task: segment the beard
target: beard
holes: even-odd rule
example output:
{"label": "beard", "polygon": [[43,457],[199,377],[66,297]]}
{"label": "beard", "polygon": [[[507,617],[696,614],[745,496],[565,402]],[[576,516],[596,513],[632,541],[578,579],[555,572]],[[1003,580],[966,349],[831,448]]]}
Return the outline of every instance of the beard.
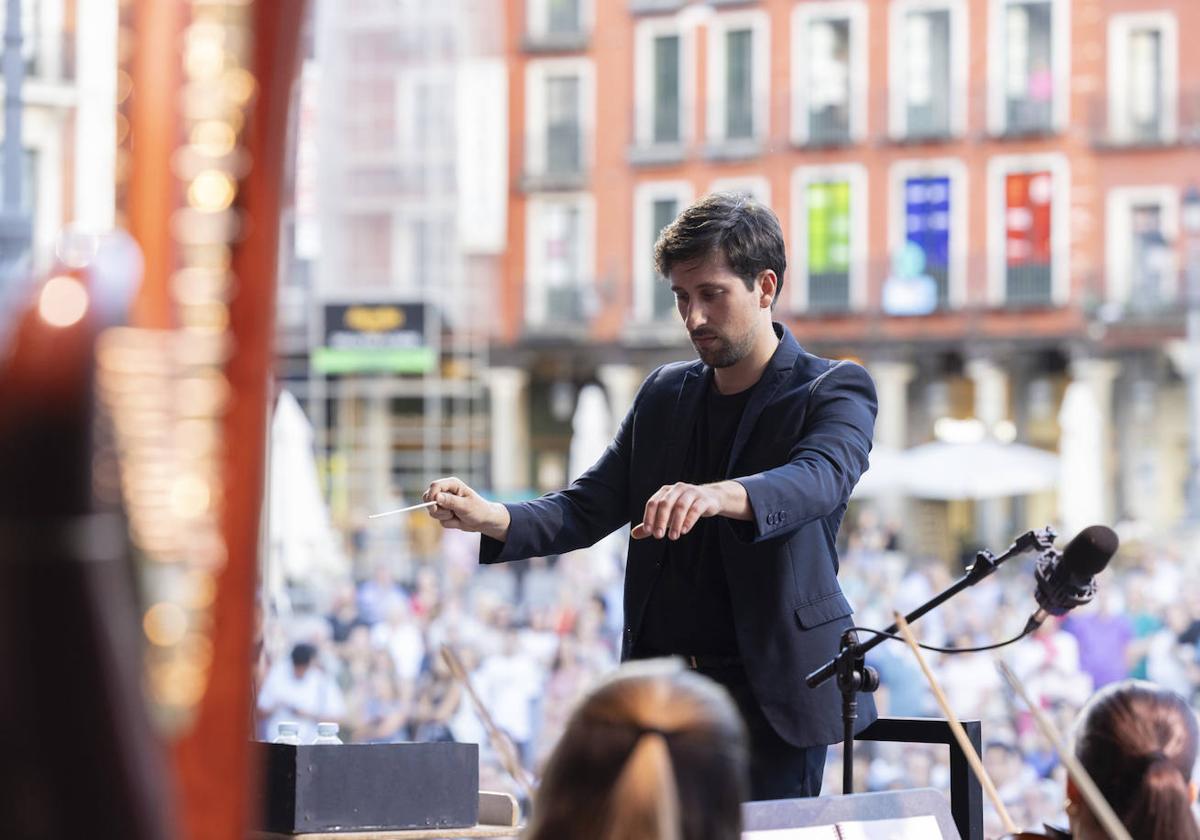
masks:
{"label": "beard", "polygon": [[693,336],[693,343],[701,360],[712,368],[723,368],[733,366],[749,355],[753,346],[753,337],[750,333],[733,340],[716,333],[700,333],[701,337],[713,336],[714,340],[706,347],[702,347],[695,344],[695,336]]}

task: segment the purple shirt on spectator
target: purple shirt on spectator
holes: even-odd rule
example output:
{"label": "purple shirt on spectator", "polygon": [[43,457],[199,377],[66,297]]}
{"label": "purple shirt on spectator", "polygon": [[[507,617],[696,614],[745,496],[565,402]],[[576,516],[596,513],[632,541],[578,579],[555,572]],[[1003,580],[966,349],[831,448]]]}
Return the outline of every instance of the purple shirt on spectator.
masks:
{"label": "purple shirt on spectator", "polygon": [[1128,677],[1127,647],[1134,634],[1131,620],[1126,615],[1107,615],[1100,612],[1076,617],[1072,616],[1064,622],[1063,629],[1077,638],[1081,666],[1093,679],[1095,689]]}

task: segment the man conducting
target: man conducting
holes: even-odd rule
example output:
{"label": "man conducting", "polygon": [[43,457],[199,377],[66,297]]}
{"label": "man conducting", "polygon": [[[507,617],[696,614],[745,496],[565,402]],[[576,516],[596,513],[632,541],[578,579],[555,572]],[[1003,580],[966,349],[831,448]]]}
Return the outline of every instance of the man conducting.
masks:
{"label": "man conducting", "polygon": [[[481,533],[480,561],[489,563],[562,553],[591,545],[626,523],[632,524],[624,591],[623,659],[675,655],[728,688],[745,718],[751,739],[752,799],[816,796],[820,791],[827,745],[842,739],[840,697],[832,681],[812,691],[803,677],[835,654],[841,632],[851,625],[851,609],[837,582],[836,536],[852,490],[867,466],[877,405],[873,383],[862,366],[812,356],[771,316],[783,285],[786,257],[781,227],[773,212],[745,195],[712,194],[687,208],[663,231],[655,247],[656,268],[669,282],[699,361],[666,364],[648,376],[604,455],[568,488],[519,505],[490,503],[454,477],[433,481],[424,497],[442,526]],[[876,718],[869,694],[859,704],[859,728]]]}

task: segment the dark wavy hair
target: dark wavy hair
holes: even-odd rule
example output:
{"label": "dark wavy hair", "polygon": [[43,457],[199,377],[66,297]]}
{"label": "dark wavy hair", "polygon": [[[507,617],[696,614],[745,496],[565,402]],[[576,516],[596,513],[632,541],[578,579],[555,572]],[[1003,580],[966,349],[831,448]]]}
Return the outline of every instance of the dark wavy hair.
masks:
{"label": "dark wavy hair", "polygon": [[747,194],[718,192],[707,195],[687,208],[672,222],[663,229],[654,247],[655,268],[662,277],[669,277],[673,268],[681,264],[718,255],[723,256],[730,270],[742,279],[748,289],[753,289],[755,280],[763,270],[771,269],[778,279],[772,307],[778,302],[783,285],[786,262],[785,244],[781,226],[774,212]]}
{"label": "dark wavy hair", "polygon": [[718,684],[683,668],[679,660],[649,660],[625,664],[613,678],[588,695],[574,712],[547,765],[523,840],[736,840],[741,834],[741,804],[748,795],[748,761],[744,726],[730,697]]}
{"label": "dark wavy hair", "polygon": [[1096,693],[1081,712],[1075,731],[1075,754],[1133,837],[1143,840],[1198,840],[1200,832],[1191,811],[1189,780],[1197,755],[1197,721],[1187,702],[1176,693],[1144,681],[1130,680],[1107,686]]}

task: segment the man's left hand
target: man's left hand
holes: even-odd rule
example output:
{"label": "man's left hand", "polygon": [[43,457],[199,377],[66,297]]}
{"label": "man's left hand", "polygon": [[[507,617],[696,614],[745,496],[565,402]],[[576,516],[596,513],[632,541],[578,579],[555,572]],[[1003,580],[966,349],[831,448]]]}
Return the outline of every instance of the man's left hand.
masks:
{"label": "man's left hand", "polygon": [[676,540],[689,532],[700,518],[722,514],[723,495],[718,484],[702,485],[676,483],[664,486],[651,496],[646,505],[642,522],[633,528],[631,536],[634,540],[650,537]]}

